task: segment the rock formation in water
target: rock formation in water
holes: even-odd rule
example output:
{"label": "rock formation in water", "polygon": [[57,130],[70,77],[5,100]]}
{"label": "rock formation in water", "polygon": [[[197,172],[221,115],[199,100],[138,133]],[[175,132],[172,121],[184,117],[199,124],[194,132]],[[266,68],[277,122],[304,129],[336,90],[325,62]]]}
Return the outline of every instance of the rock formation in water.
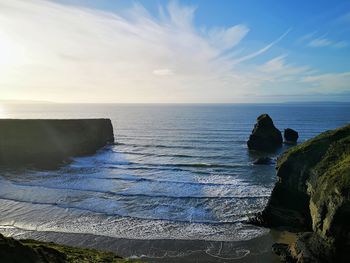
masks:
{"label": "rock formation in water", "polygon": [[256,123],[247,143],[249,149],[254,150],[263,151],[267,151],[267,152],[275,150],[282,145],[283,141],[281,133],[274,125],[272,120],[268,114],[261,114],[257,119],[257,123]]}
{"label": "rock formation in water", "polygon": [[0,119],[0,165],[21,166],[25,165],[42,166],[47,167],[54,166],[74,156],[78,156],[92,154],[105,145],[114,142],[113,128],[110,119],[83,119],[61,120],[30,120],[8,119]]}
{"label": "rock formation in water", "polygon": [[290,128],[288,128],[284,130],[284,135],[285,143],[290,144],[296,144],[297,140],[298,140],[299,136],[298,132]]}
{"label": "rock formation in water", "polygon": [[124,260],[112,253],[108,252],[103,252],[92,249],[75,248],[56,244],[31,240],[23,240],[19,241],[12,238],[7,238],[0,234],[0,262],[13,263],[18,263],[22,262],[29,263],[97,263],[105,262],[114,263],[123,263],[128,261]]}
{"label": "rock formation in water", "polygon": [[350,124],[345,127],[323,133],[316,137],[285,152],[277,161],[277,171],[278,181],[273,190],[269,201],[264,211],[253,220],[257,224],[269,227],[278,227],[301,232],[297,241],[288,248],[282,258],[293,258],[293,262],[350,262]]}
{"label": "rock formation in water", "polygon": [[270,165],[274,163],[273,159],[269,157],[262,157],[257,159],[252,163],[255,165]]}

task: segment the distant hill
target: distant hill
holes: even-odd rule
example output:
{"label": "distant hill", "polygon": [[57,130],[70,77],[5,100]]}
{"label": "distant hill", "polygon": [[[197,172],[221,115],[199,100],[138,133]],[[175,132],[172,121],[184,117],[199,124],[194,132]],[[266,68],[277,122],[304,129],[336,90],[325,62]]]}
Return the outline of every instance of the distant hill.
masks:
{"label": "distant hill", "polygon": [[54,104],[55,102],[48,101],[32,100],[0,100],[0,104]]}
{"label": "distant hill", "polygon": [[290,102],[285,102],[285,104],[293,104],[310,105],[338,105],[342,104],[346,105],[350,105],[350,102],[334,101],[288,101]]}

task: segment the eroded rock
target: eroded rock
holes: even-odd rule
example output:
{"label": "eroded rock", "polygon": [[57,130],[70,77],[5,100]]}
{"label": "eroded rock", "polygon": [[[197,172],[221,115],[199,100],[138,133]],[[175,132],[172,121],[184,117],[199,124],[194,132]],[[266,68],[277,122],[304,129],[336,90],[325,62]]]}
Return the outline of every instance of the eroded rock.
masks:
{"label": "eroded rock", "polygon": [[247,143],[249,149],[254,150],[270,152],[275,150],[281,146],[283,141],[281,133],[274,125],[272,120],[268,114],[261,114],[257,119],[257,123],[256,123]]}
{"label": "eroded rock", "polygon": [[296,144],[299,137],[299,136],[298,132],[290,128],[288,128],[284,130],[284,137],[285,143],[290,144]]}
{"label": "eroded rock", "polygon": [[274,160],[272,158],[268,157],[262,157],[257,159],[252,163],[255,165],[270,165],[274,163]]}

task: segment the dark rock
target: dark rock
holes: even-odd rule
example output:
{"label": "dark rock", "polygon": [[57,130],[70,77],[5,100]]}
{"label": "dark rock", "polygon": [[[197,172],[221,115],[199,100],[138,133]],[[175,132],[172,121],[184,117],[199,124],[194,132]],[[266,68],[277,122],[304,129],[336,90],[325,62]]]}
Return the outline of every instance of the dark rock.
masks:
{"label": "dark rock", "polygon": [[272,247],[272,251],[279,256],[282,262],[289,263],[295,263],[296,261],[292,256],[290,251],[289,248],[288,244],[278,243],[274,243]]}
{"label": "dark rock", "polygon": [[304,233],[300,233],[296,242],[292,243],[289,247],[290,256],[298,263],[304,262],[317,263],[346,262],[342,260],[338,257],[337,259],[333,257],[333,247],[328,244],[326,240],[325,240],[320,236],[316,233],[310,232],[306,232]]}
{"label": "dark rock", "polygon": [[290,249],[294,258],[299,262],[349,262],[350,256],[350,131],[350,124],[345,127],[323,133],[316,137],[285,152],[277,161],[277,173],[278,179],[267,205],[263,212],[250,222],[269,227],[281,227],[306,232],[313,232],[308,234],[301,234],[297,241]]}
{"label": "dark rock", "polygon": [[50,120],[29,120],[7,119],[0,119],[0,165],[13,166],[40,166],[47,167],[56,166],[71,157],[92,154],[105,145],[114,142],[113,128],[110,119]]}
{"label": "dark rock", "polygon": [[257,123],[256,123],[247,143],[249,149],[254,150],[270,152],[275,150],[281,146],[283,141],[281,133],[274,125],[272,120],[268,114],[261,114],[257,119]]}
{"label": "dark rock", "polygon": [[298,132],[292,129],[288,128],[284,130],[284,135],[285,143],[294,144],[296,143],[299,137]]}
{"label": "dark rock", "polygon": [[252,163],[255,165],[270,165],[274,163],[272,158],[266,157],[263,157],[259,158]]}

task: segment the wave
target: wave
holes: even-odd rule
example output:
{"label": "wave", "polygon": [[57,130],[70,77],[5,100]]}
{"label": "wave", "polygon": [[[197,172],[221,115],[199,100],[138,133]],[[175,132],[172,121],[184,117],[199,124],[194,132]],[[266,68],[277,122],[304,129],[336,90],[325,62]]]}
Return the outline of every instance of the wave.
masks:
{"label": "wave", "polygon": [[201,168],[196,166],[192,167],[187,165],[179,165],[182,167],[173,167],[170,165],[163,165],[137,166],[138,167],[130,166],[126,166],[120,165],[122,166],[114,165],[116,166],[111,165],[106,167],[106,168],[130,171],[160,171],[181,172],[189,172],[198,175],[211,175],[214,173],[212,172],[217,172],[223,175],[234,176],[238,174],[231,171],[228,171],[228,169],[213,167],[201,167],[204,168],[210,168],[213,170],[211,171],[189,169],[192,168]]}
{"label": "wave", "polygon": [[171,157],[182,158],[189,158],[194,159],[192,158],[211,159],[230,160],[232,160],[232,157],[224,156],[222,155],[206,156],[191,155],[185,154],[160,154],[144,152],[123,151],[122,151],[115,151],[115,153],[125,154],[132,155],[146,156],[161,157],[168,157],[173,158]]}
{"label": "wave", "polygon": [[41,205],[57,207],[64,209],[70,209],[77,210],[85,212],[90,212],[96,214],[100,214],[106,216],[115,216],[124,218],[144,220],[160,221],[164,221],[178,223],[194,223],[214,225],[220,225],[240,223],[246,222],[247,217],[255,213],[239,214],[231,215],[231,218],[236,217],[240,217],[239,219],[228,221],[229,220],[224,221],[204,220],[198,220],[191,218],[191,220],[173,219],[165,217],[139,216],[130,216],[128,212],[124,213],[110,212],[102,211],[98,209],[93,209],[85,207],[79,206],[70,205],[62,203],[54,202],[41,202],[24,200],[4,197],[0,196],[0,200],[5,200],[14,202],[21,203],[36,205]]}
{"label": "wave", "polygon": [[[169,138],[169,136],[165,136],[161,138],[157,137],[157,141],[159,141],[167,143],[206,143],[204,144],[211,143],[233,143],[240,142],[239,140],[235,140],[231,137],[229,137],[222,139],[213,138],[205,137],[198,137],[198,136],[191,138],[185,138],[179,139]],[[155,140],[155,136],[143,137],[139,137],[138,135],[136,136],[124,136],[120,138],[124,141],[153,141]]]}
{"label": "wave", "polygon": [[[149,182],[163,184],[161,183],[168,184],[174,184],[189,185],[193,185],[216,186],[239,186],[246,185],[246,182],[245,184],[233,183],[218,183],[202,182],[182,181],[167,180],[146,178],[142,177],[132,177],[134,178],[128,177],[105,177],[89,176],[88,179],[107,180],[118,180],[122,181],[143,182]],[[255,184],[250,184],[251,187]]]}
{"label": "wave", "polygon": [[197,200],[209,199],[207,200],[214,199],[226,200],[235,199],[254,199],[267,198],[270,196],[268,195],[250,196],[252,195],[242,196],[237,195],[235,196],[199,196],[197,195],[179,196],[174,195],[156,194],[130,193],[115,192],[109,191],[104,191],[96,189],[88,189],[68,187],[51,186],[45,185],[39,185],[20,183],[16,183],[18,182],[12,184],[14,185],[26,187],[34,187],[46,189],[67,190],[71,191],[88,192],[99,193],[106,194],[111,196],[132,197],[158,198],[171,199],[199,199]]}
{"label": "wave", "polygon": [[105,164],[123,166],[125,165],[130,166],[134,165],[138,166],[149,167],[175,167],[173,168],[182,167],[205,168],[237,168],[248,167],[252,165],[250,163],[244,164],[245,163],[235,164],[230,164],[210,163],[159,163],[148,163],[128,162],[104,162]]}
{"label": "wave", "polygon": [[162,180],[145,178],[123,178],[113,177],[111,178],[93,178],[96,179],[103,179],[122,180],[130,181],[145,182],[150,182],[159,183],[172,184],[191,185],[196,185],[215,186],[237,186],[240,184],[226,183],[217,183],[197,182],[182,181]]}
{"label": "wave", "polygon": [[[240,164],[219,164],[201,163],[174,163],[172,164],[160,164],[160,166],[167,166],[186,167],[195,167],[212,168],[238,168],[245,167],[248,165]],[[156,164],[147,164],[150,165],[158,165]]]}
{"label": "wave", "polygon": [[118,142],[117,141],[116,146],[127,146],[135,148],[139,147],[148,148],[156,148],[175,149],[195,150],[221,150],[225,148],[231,148],[232,146],[233,145],[224,144],[221,146],[209,146],[206,144],[207,146],[203,146],[197,145],[199,146],[180,145],[174,145],[154,144],[142,144],[128,143]]}

